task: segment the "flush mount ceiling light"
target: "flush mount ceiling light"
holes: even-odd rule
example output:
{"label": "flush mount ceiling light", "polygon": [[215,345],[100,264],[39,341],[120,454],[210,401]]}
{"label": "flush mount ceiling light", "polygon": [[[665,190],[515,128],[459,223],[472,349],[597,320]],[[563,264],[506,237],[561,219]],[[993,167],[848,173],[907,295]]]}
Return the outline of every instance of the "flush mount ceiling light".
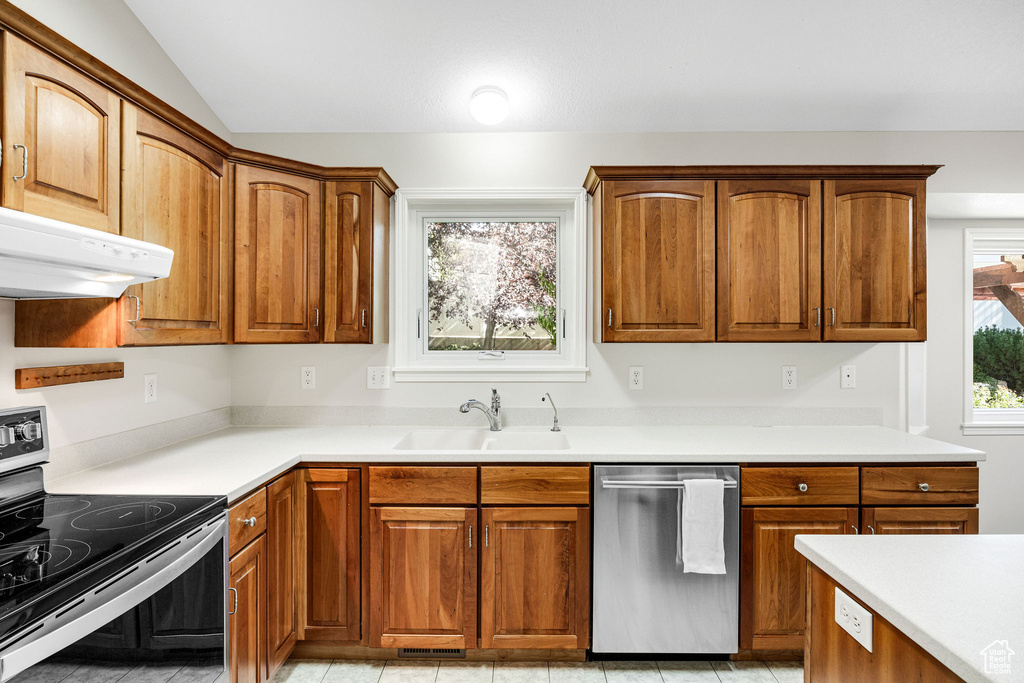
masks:
{"label": "flush mount ceiling light", "polygon": [[482,86],[473,92],[470,103],[470,112],[474,119],[485,125],[496,125],[505,119],[508,113],[509,105],[506,93],[501,89],[495,86]]}

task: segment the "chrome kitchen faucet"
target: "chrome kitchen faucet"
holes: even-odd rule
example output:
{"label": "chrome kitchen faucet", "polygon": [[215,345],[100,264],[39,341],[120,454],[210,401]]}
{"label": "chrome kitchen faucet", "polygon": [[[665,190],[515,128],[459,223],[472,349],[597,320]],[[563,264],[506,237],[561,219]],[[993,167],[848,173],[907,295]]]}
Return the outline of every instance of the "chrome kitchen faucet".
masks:
{"label": "chrome kitchen faucet", "polygon": [[459,409],[461,413],[469,413],[470,409],[476,408],[482,411],[487,417],[491,431],[501,431],[502,426],[501,421],[501,408],[500,397],[496,389],[492,389],[492,398],[491,407],[489,408],[483,403],[475,399],[471,399],[461,405]]}

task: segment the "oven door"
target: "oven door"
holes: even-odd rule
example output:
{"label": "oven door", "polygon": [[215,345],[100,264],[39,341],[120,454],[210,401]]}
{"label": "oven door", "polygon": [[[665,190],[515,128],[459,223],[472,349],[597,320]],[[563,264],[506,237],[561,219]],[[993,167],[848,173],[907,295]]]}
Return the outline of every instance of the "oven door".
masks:
{"label": "oven door", "polygon": [[9,644],[0,653],[0,683],[12,680],[21,673],[24,680],[65,682],[106,680],[160,682],[173,680],[214,681],[226,671],[227,643],[227,554],[225,514],[197,528],[48,617]]}

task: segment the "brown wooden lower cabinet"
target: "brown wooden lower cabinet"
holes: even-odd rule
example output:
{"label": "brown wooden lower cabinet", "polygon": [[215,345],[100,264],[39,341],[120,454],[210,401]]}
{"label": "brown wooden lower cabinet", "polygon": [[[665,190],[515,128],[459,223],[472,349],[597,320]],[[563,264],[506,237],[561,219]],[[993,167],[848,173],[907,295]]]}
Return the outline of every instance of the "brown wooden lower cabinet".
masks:
{"label": "brown wooden lower cabinet", "polygon": [[452,648],[476,648],[477,642],[477,568],[475,543],[480,543],[479,529],[476,524],[477,512],[476,508],[398,507],[378,507],[371,510],[370,645],[374,647],[397,648],[423,647]]}
{"label": "brown wooden lower cabinet", "polygon": [[361,607],[362,583],[360,525],[361,516],[360,469],[317,468],[299,470],[298,506],[300,511],[298,543],[299,569],[298,612],[299,616],[298,639],[355,643],[361,639]]}
{"label": "brown wooden lower cabinet", "polygon": [[260,536],[230,560],[228,573],[229,603],[229,662],[231,683],[259,683],[266,680],[266,643],[265,620],[266,570],[266,549],[264,536]]}
{"label": "brown wooden lower cabinet", "polygon": [[494,508],[481,511],[484,528],[481,558],[481,648],[500,648],[586,649],[589,637],[589,508],[566,507],[562,508]]}
{"label": "brown wooden lower cabinet", "polygon": [[858,507],[742,508],[742,515],[740,648],[754,650],[797,650],[803,648],[806,613],[805,591],[807,560],[794,549],[794,537],[798,534],[853,534],[858,521]]}
{"label": "brown wooden lower cabinet", "polygon": [[295,472],[280,477],[266,487],[267,523],[266,537],[268,586],[267,591],[267,679],[271,678],[287,659],[296,644],[298,627],[297,600],[297,573],[298,555],[296,545],[297,516]]}
{"label": "brown wooden lower cabinet", "polygon": [[902,508],[868,507],[862,509],[861,516],[863,533],[874,534],[977,534],[979,529],[979,510],[974,508],[908,507]]}
{"label": "brown wooden lower cabinet", "polygon": [[953,683],[963,680],[881,616],[873,613],[873,647],[870,653],[841,628],[835,621],[835,589],[839,587],[860,603],[865,604],[854,593],[840,586],[816,566],[809,564],[806,582],[810,589],[808,617],[808,635],[804,660],[805,680],[811,683],[828,683],[838,681],[880,681],[893,682],[918,681],[932,683]]}

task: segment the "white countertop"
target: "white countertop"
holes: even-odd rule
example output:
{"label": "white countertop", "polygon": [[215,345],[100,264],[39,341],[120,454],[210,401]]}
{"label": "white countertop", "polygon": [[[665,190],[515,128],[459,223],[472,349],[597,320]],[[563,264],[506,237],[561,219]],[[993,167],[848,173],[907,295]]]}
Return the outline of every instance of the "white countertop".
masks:
{"label": "white countertop", "polygon": [[[1024,571],[1024,535],[936,536],[855,536],[797,535],[794,547],[853,595],[966,681],[1024,681],[1024,589],[1020,586]],[[1011,660],[1011,674],[994,675],[985,673],[983,650],[996,641],[1006,641],[1017,654]]]}
{"label": "white countertop", "polygon": [[[426,429],[421,427],[316,427],[232,427],[46,482],[49,492],[87,494],[226,495],[230,502],[300,462],[489,462],[722,463],[957,462],[985,460],[982,452],[882,427],[681,427],[563,427],[570,449],[545,451],[403,451],[392,448],[409,431]],[[513,428],[505,432],[549,431],[545,428]]]}

